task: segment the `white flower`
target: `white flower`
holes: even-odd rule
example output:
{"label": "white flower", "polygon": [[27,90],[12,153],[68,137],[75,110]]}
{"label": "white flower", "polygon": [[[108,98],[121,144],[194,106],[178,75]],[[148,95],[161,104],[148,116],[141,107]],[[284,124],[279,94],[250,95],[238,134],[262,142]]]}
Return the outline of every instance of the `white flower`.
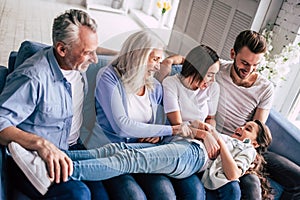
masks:
{"label": "white flower", "polygon": [[274,55],[271,55],[271,51],[273,50],[272,42],[273,32],[266,29],[262,30],[262,35],[266,38],[267,46],[267,51],[257,71],[276,85],[282,80],[286,80],[286,77],[290,70],[290,67],[294,64],[299,63],[300,47],[300,43],[296,44],[289,44],[283,47],[282,51],[278,54]]}

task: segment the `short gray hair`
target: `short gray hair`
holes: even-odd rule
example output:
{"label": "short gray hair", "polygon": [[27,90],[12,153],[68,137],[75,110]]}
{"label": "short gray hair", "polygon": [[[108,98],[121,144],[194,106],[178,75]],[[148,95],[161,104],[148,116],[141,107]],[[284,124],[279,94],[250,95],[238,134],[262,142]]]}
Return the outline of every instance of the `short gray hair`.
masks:
{"label": "short gray hair", "polygon": [[79,29],[81,26],[85,26],[91,29],[92,31],[96,33],[97,31],[97,25],[94,19],[93,19],[85,12],[81,10],[71,9],[70,9],[56,18],[55,17],[52,29],[52,37],[53,45],[54,45],[58,42],[62,42],[67,45],[71,45],[74,43],[78,42],[79,38]]}

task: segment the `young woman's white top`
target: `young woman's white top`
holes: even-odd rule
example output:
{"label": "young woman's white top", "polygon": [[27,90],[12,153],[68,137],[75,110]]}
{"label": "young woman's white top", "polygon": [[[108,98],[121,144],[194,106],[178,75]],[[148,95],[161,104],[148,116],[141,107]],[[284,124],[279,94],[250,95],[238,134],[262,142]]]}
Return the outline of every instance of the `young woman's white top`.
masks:
{"label": "young woman's white top", "polygon": [[216,82],[212,83],[209,87],[204,90],[196,89],[198,90],[192,90],[187,88],[181,83],[180,78],[181,74],[175,74],[177,75],[170,76],[164,79],[163,83],[162,83],[164,91],[164,98],[163,100],[165,113],[168,113],[176,111],[185,111],[181,113],[181,117],[184,122],[197,119],[197,120],[204,121],[208,115],[214,115],[216,114],[219,96],[220,91],[219,86]]}

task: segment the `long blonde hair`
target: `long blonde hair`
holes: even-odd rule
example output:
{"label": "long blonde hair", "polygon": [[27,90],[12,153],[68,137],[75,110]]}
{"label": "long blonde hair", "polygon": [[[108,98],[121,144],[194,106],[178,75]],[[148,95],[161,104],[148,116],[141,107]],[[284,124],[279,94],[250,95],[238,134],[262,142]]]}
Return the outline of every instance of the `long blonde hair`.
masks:
{"label": "long blonde hair", "polygon": [[118,71],[125,88],[128,93],[137,93],[141,87],[146,86],[146,88],[153,89],[153,77],[149,77],[149,78],[145,80],[145,75],[147,71],[148,60],[151,53],[154,49],[162,49],[164,46],[163,42],[153,33],[148,30],[144,30],[135,33],[129,36],[128,38],[123,44],[118,57],[111,63]]}

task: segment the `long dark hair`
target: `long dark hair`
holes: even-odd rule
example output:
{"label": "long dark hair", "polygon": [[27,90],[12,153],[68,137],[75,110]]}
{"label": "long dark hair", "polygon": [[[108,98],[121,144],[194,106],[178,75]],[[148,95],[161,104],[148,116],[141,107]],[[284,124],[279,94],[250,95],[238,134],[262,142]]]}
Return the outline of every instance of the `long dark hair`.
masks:
{"label": "long dark hair", "polygon": [[267,200],[271,200],[273,196],[271,192],[271,187],[269,182],[267,178],[266,177],[268,174],[265,169],[266,162],[262,155],[267,149],[267,148],[270,144],[272,140],[271,132],[267,126],[259,120],[254,120],[254,122],[258,125],[259,129],[256,140],[259,145],[260,146],[256,148],[257,153],[256,157],[253,163],[253,167],[249,168],[247,172],[246,173],[250,174],[254,174],[258,176],[259,179],[261,184],[262,194],[262,199]]}

